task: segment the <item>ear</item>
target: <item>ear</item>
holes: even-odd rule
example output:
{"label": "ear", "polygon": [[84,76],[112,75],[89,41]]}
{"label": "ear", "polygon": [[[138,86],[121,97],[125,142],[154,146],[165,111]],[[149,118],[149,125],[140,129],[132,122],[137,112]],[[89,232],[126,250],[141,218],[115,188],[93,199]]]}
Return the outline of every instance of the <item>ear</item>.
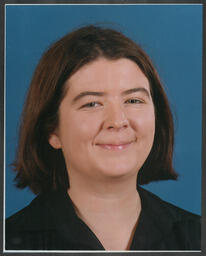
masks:
{"label": "ear", "polygon": [[49,144],[55,149],[60,149],[61,147],[61,143],[59,138],[57,134],[53,133],[52,133],[49,138]]}

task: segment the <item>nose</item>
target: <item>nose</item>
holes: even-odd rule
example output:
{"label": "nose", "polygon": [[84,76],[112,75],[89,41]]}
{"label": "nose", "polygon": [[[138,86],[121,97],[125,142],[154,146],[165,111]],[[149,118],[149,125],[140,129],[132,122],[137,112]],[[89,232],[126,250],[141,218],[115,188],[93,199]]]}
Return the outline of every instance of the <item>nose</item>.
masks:
{"label": "nose", "polygon": [[106,111],[104,123],[104,127],[105,129],[114,130],[118,130],[123,128],[127,128],[129,124],[129,122],[124,109],[118,104],[113,104],[109,106],[108,107]]}

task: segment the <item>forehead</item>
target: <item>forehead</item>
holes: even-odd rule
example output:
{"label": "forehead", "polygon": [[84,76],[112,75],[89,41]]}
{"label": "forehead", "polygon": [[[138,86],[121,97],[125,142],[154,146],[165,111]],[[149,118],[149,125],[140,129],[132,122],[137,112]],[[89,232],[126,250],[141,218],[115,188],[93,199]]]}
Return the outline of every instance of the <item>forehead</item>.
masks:
{"label": "forehead", "polygon": [[124,58],[119,59],[115,60],[109,60],[105,58],[100,58],[87,64],[82,67],[67,80],[66,85],[66,89],[69,89],[70,93],[74,93],[83,90],[116,91],[126,90],[133,87],[144,87],[150,91],[149,81],[148,80],[136,63],[131,60]]}

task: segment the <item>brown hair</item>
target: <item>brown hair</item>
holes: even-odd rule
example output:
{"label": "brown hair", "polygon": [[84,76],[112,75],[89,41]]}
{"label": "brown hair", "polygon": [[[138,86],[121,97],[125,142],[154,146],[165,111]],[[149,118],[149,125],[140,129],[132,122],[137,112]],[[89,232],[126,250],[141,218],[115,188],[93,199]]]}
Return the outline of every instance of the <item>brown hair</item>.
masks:
{"label": "brown hair", "polygon": [[154,142],[149,156],[140,170],[138,176],[137,184],[146,184],[152,181],[172,179],[176,179],[177,175],[172,166],[172,161],[174,138],[173,118],[166,95],[164,91],[157,73],[150,60],[143,50],[134,42],[121,33],[114,30],[95,26],[86,26],[68,34],[51,46],[41,59],[34,73],[23,110],[20,130],[19,141],[14,168],[17,172],[16,179],[17,187],[22,188],[29,186],[34,193],[39,193],[45,190],[56,189],[67,189],[69,186],[69,180],[62,151],[53,149],[48,142],[49,135],[54,131],[58,124],[58,112],[59,106],[64,96],[65,81],[81,67],[85,64],[93,61],[101,56],[110,59],[128,58],[136,63],[148,79],[155,109],[156,125]]}

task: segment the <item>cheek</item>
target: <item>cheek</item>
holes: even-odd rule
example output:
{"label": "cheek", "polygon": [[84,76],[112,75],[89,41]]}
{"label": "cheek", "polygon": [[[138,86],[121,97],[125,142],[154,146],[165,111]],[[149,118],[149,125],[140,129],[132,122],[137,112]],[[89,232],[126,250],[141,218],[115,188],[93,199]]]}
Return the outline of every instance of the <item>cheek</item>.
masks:
{"label": "cheek", "polygon": [[131,119],[131,125],[136,132],[138,137],[147,137],[151,139],[153,139],[155,131],[155,117],[154,110],[152,109],[148,111],[141,111],[134,113],[133,114]]}
{"label": "cheek", "polygon": [[64,138],[69,138],[65,140],[72,142],[71,143],[72,148],[73,147],[82,145],[86,143],[91,143],[100,129],[100,123],[98,119],[96,118],[90,118],[83,116],[85,115],[78,116],[80,115],[75,115],[69,118],[70,122],[65,126],[64,133]]}

